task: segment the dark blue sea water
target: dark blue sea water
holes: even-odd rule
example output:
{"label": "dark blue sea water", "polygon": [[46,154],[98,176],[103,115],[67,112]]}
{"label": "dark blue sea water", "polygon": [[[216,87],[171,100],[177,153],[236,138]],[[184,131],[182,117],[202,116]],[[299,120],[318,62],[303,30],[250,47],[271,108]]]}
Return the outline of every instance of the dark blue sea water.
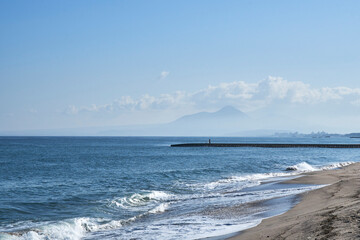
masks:
{"label": "dark blue sea water", "polygon": [[[284,149],[262,148],[171,148],[169,144],[189,142],[206,142],[208,138],[158,137],[0,137],[0,239],[196,239],[233,233],[258,224],[263,218],[285,211],[296,202],[296,194],[319,187],[310,185],[291,185],[281,184],[281,180],[297,176],[303,172],[336,168],[343,164],[360,161],[360,149],[350,149],[288,148]],[[212,138],[212,142],[217,142],[344,143],[359,143],[360,139],[338,138]],[[289,172],[284,170],[289,166],[296,166],[297,171]]]}

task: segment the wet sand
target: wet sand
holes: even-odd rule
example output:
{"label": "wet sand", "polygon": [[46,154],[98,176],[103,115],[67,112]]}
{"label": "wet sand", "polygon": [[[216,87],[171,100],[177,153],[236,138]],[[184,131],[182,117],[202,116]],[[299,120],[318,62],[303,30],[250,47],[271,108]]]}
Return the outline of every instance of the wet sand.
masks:
{"label": "wet sand", "polygon": [[360,239],[360,163],[356,163],[336,170],[329,170],[309,173],[302,177],[286,181],[287,184],[329,184],[328,186],[302,194],[300,202],[290,210],[284,214],[263,220],[258,226],[244,231],[235,236],[227,239],[235,240],[286,239],[308,239],[316,240],[335,239]]}

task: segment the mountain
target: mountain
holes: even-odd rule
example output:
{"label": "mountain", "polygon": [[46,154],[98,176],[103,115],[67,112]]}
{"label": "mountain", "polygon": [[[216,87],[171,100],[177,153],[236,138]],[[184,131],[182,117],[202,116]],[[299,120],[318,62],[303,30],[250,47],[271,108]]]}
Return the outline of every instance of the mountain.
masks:
{"label": "mountain", "polygon": [[135,125],[121,126],[88,127],[69,129],[55,129],[41,130],[21,131],[4,133],[0,133],[0,135],[20,135],[27,136],[31,135],[36,136],[220,136],[231,135],[231,133],[237,133],[251,129],[254,129],[255,123],[256,121],[241,111],[231,106],[226,106],[215,112],[201,112],[181,117],[174,121],[166,124]]}
{"label": "mountain", "polygon": [[168,124],[164,125],[162,129],[166,132],[166,135],[177,135],[182,136],[187,135],[194,136],[223,135],[229,132],[245,130],[247,125],[250,121],[250,119],[246,114],[239,110],[231,106],[226,106],[215,112],[201,112],[181,117],[174,121]]}
{"label": "mountain", "polygon": [[122,135],[133,136],[137,135],[144,136],[223,136],[230,132],[236,132],[246,130],[248,125],[252,121],[251,118],[241,111],[231,106],[226,106],[215,112],[201,112],[183,116],[172,122],[165,124],[149,125],[125,126],[115,129],[99,132],[100,135]]}
{"label": "mountain", "polygon": [[237,109],[231,106],[227,106],[215,112],[201,112],[189,115],[186,115],[174,121],[173,123],[181,123],[188,122],[188,123],[200,121],[204,123],[205,122],[223,120],[236,120],[248,118],[248,116],[244,113]]}

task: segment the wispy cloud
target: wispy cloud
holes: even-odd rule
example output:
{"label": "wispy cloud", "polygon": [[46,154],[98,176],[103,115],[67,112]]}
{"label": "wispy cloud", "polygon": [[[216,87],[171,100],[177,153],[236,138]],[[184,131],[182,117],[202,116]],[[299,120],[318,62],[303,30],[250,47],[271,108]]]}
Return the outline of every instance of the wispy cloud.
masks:
{"label": "wispy cloud", "polygon": [[64,112],[65,114],[74,115],[72,114],[76,114],[80,111],[79,110],[76,106],[72,105],[69,105],[65,111]]}
{"label": "wispy cloud", "polygon": [[170,73],[169,71],[162,71],[160,74],[159,78],[162,79],[163,79],[167,78]]}
{"label": "wispy cloud", "polygon": [[359,107],[360,99],[360,88],[351,88],[342,86],[330,88],[331,87],[314,88],[304,82],[298,81],[289,81],[282,78],[269,76],[269,77],[256,83],[249,83],[242,81],[226,82],[215,86],[209,85],[208,87],[192,92],[179,91],[171,94],[163,94],[159,96],[153,96],[146,94],[138,98],[134,98],[130,96],[123,96],[115,100],[111,103],[103,105],[91,105],[83,107],[69,106],[66,112],[72,114],[77,114],[83,112],[115,112],[130,111],[153,110],[162,110],[184,108],[189,108],[202,110],[207,109],[215,109],[227,105],[232,105],[244,111],[252,111],[273,105],[280,104],[293,105],[312,106],[325,103],[332,103],[350,105],[354,107]]}

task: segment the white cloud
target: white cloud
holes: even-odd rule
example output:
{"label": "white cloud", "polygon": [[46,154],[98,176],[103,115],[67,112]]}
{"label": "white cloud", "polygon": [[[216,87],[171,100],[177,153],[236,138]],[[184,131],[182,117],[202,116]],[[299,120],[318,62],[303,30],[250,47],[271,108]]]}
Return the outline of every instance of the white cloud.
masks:
{"label": "white cloud", "polygon": [[77,114],[79,111],[79,110],[76,106],[72,105],[70,105],[70,107],[69,105],[65,111],[66,114],[71,114],[69,115],[73,114]]}
{"label": "white cloud", "polygon": [[[270,77],[256,83],[248,83],[243,81],[239,81],[223,83],[215,86],[210,85],[207,87],[194,92],[185,92],[179,91],[172,94],[163,94],[159,96],[153,96],[146,94],[138,98],[134,98],[130,96],[123,96],[119,99],[115,100],[111,103],[104,105],[93,105],[79,108],[75,106],[69,106],[67,113],[76,114],[82,112],[107,112],[112,113],[128,111],[159,110],[164,110],[185,108],[199,110],[213,110],[228,105],[232,105],[244,111],[251,111],[277,104],[296,105],[301,105],[306,106],[327,103],[333,103],[351,105],[355,107],[359,106],[360,98],[360,88],[336,87],[332,88],[328,87],[318,88],[312,88],[310,85],[300,81],[288,81],[280,77]],[[166,77],[169,72],[162,72],[162,75]]]}
{"label": "white cloud", "polygon": [[161,79],[165,79],[170,73],[169,71],[162,71],[160,74],[159,78]]}

